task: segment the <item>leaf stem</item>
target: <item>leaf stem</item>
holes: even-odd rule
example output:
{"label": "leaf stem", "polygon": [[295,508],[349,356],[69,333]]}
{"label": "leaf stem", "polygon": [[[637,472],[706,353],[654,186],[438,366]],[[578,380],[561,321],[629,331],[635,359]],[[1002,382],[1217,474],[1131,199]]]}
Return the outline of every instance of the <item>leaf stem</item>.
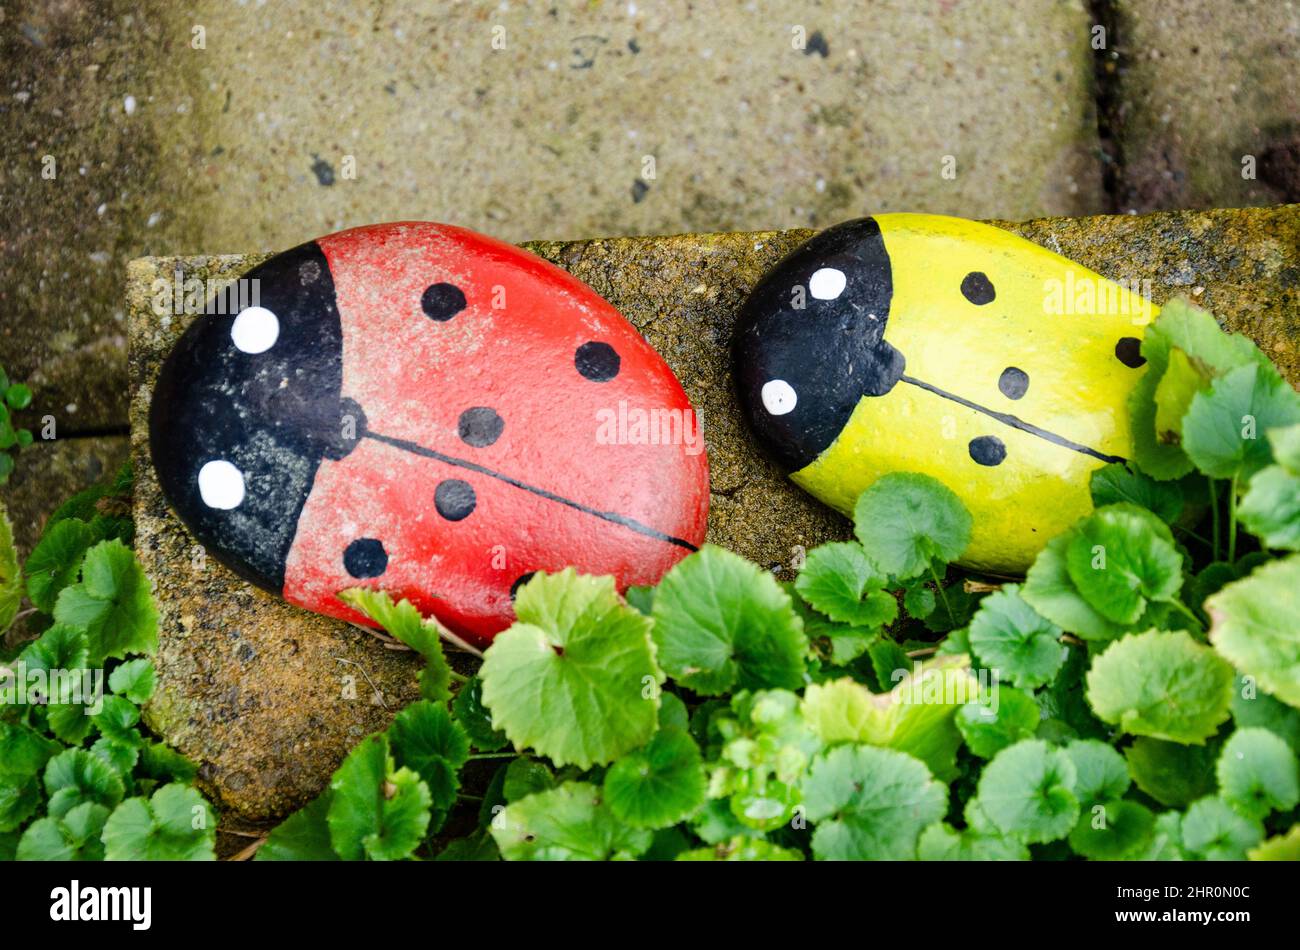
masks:
{"label": "leaf stem", "polygon": [[1209,489],[1213,544],[1213,560],[1218,561],[1220,552],[1220,541],[1221,537],[1219,519],[1217,489],[1214,479],[1206,479]]}
{"label": "leaf stem", "polygon": [[1235,562],[1235,557],[1237,530],[1236,516],[1237,504],[1237,492],[1238,476],[1235,472],[1230,481],[1228,516],[1228,562]]}
{"label": "leaf stem", "polygon": [[939,577],[933,563],[929,564],[929,572],[934,581],[938,595],[942,601],[951,623],[955,625],[956,619]]}
{"label": "leaf stem", "polygon": [[463,684],[468,682],[470,678],[453,670],[448,669],[448,675],[452,681]]}
{"label": "leaf stem", "polygon": [[467,760],[489,760],[494,759],[517,758],[521,755],[517,752],[499,752],[495,753],[481,753],[471,754]]}
{"label": "leaf stem", "polygon": [[1204,625],[1198,616],[1189,608],[1176,598],[1165,601],[1193,622],[1195,630],[1204,634],[1205,630]]}

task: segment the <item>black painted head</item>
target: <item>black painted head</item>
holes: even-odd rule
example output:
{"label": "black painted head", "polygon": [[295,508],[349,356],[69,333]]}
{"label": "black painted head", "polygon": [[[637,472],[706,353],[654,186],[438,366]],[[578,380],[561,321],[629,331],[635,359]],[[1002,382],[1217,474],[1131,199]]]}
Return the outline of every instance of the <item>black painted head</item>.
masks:
{"label": "black painted head", "polygon": [[904,356],[883,339],[892,300],[892,269],[877,222],[868,217],[828,228],[793,251],[764,276],[742,307],[733,344],[733,371],[742,408],[759,442],[778,462],[791,471],[805,467],[831,445],[863,396],[887,394],[904,372]]}
{"label": "black painted head", "polygon": [[248,272],[237,313],[204,313],[188,328],[162,366],[154,390],[150,414],[150,444],[154,464],[165,497],[212,556],[252,582],[278,593],[284,588],[285,564],[303,508],[322,458],[343,458],[364,431],[365,419],[358,405],[342,398],[342,340],[333,281],[325,256],[314,242],[281,254]]}

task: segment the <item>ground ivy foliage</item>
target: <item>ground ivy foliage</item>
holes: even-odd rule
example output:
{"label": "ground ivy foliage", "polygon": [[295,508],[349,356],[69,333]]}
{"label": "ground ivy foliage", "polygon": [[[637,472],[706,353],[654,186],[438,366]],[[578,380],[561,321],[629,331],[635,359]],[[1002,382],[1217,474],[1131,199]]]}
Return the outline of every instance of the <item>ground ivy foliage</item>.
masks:
{"label": "ground ivy foliage", "polygon": [[130,547],[134,529],[129,517],[130,471],[125,469],[114,481],[81,492],[55,510],[26,561],[20,563],[4,511],[0,505],[0,858],[27,860],[214,860],[217,820],[214,811],[194,785],[196,765],[155,739],[143,721],[142,710],[156,692],[157,675],[151,655],[157,647],[157,614],[147,580]]}
{"label": "ground ivy foliage", "polygon": [[[1021,582],[965,575],[952,566],[970,542],[971,518],[948,486],[907,472],[880,478],[857,502],[852,539],[811,549],[791,582],[716,546],[688,555],[656,586],[619,592],[611,578],[539,573],[517,591],[517,622],[455,673],[434,621],[376,590],[340,595],[417,655],[422,698],[350,752],[321,796],[287,818],[260,848],[257,859],[618,860],[1134,860],[1297,859],[1300,851],[1300,398],[1249,340],[1229,334],[1206,312],[1176,301],[1144,333],[1145,370],[1129,407],[1137,446],[1133,461],[1097,467],[1090,485],[1095,510],[1049,542]],[[155,627],[121,527],[94,497],[60,509],[27,565],[20,565],[0,531],[0,621],[36,609],[42,636],[5,655],[40,670],[108,664],[108,700],[91,717],[79,714],[65,685],[36,703],[0,709],[0,857],[210,857],[213,826],[185,771],[139,725],[157,677],[147,659]]]}
{"label": "ground ivy foliage", "polygon": [[[1146,333],[1147,372],[1130,408],[1139,444],[1134,463],[1100,466],[1091,477],[1094,511],[1047,544],[1022,583],[964,576],[950,567],[970,542],[971,518],[951,490],[927,475],[899,474],[880,478],[856,504],[854,539],[811,549],[792,584],[712,545],[683,559],[656,588],[634,588],[622,598],[609,578],[538,574],[516,595],[517,623],[494,640],[475,676],[445,679],[453,696],[432,695],[350,756],[327,794],[274,832],[260,857],[436,857],[442,860],[1024,860],[1037,858],[1106,860],[1295,859],[1300,853],[1300,641],[1297,637],[1300,545],[1300,402],[1251,342],[1224,333],[1210,314],[1176,303]],[[370,614],[428,659],[433,655],[391,628],[419,625],[420,619],[382,601]],[[80,832],[70,825],[44,833],[74,849]],[[98,806],[89,792],[76,807]]]}

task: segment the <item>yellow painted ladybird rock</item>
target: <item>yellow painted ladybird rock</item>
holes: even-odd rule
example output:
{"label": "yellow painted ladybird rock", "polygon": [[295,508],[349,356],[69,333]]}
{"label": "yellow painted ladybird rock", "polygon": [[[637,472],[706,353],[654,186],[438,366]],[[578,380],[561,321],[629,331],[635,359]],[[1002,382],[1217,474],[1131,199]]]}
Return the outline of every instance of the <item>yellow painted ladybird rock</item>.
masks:
{"label": "yellow painted ladybird rock", "polygon": [[1006,231],[962,219],[916,214],[885,214],[840,224],[808,240],[766,274],[744,304],[734,342],[734,372],[741,404],[757,439],[803,489],[849,515],[859,495],[879,477],[890,472],[921,472],[939,479],[960,497],[974,517],[973,538],[960,563],[969,568],[1007,574],[1023,572],[1046,542],[1090,510],[1090,472],[1132,452],[1126,399],[1142,372],[1140,337],[1157,310],[1143,295]]}

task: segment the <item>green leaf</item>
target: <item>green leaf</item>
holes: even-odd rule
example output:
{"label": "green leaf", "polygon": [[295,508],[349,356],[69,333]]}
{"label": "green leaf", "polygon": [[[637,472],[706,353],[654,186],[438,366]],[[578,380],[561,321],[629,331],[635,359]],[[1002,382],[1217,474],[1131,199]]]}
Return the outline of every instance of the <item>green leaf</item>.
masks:
{"label": "green leaf", "polygon": [[1212,621],[1210,639],[1216,649],[1242,672],[1253,676],[1260,687],[1290,705],[1300,707],[1300,631],[1294,619],[1300,616],[1300,554],[1261,566],[1248,577],[1229,585],[1205,602],[1205,609]]}
{"label": "green leaf", "polygon": [[352,588],[339,592],[339,599],[368,617],[419,655],[425,664],[420,677],[421,695],[424,699],[436,702],[445,702],[451,698],[450,686],[451,672],[441,645],[441,627],[435,619],[423,617],[414,605],[404,599],[396,604],[386,592],[362,588]]}
{"label": "green leaf", "polygon": [[330,794],[326,792],[298,811],[288,817],[272,831],[264,845],[257,851],[255,861],[337,861],[339,857],[335,853],[331,844],[330,831],[327,819],[331,800]]}
{"label": "green leaf", "polygon": [[157,612],[150,593],[149,584],[132,551],[118,540],[110,540],[95,545],[87,551],[82,566],[80,583],[68,587],[59,593],[53,613],[56,621],[87,630],[91,665],[97,665],[106,657],[123,657],[131,652],[151,653],[157,650]]}
{"label": "green leaf", "polygon": [[1244,860],[1248,849],[1255,847],[1264,839],[1263,828],[1259,823],[1242,816],[1220,798],[1211,796],[1196,801],[1188,809],[1182,820],[1183,847],[1195,857],[1205,860]]}
{"label": "green leaf", "polygon": [[487,752],[496,751],[503,748],[509,743],[504,732],[494,728],[490,712],[482,703],[482,679],[475,675],[462,685],[453,702],[452,707],[455,717],[469,737],[474,748]]}
{"label": "green leaf", "polygon": [[1296,824],[1284,835],[1280,835],[1269,838],[1261,844],[1248,850],[1248,858],[1253,861],[1300,861],[1300,824]]}
{"label": "green leaf", "polygon": [[1264,547],[1300,550],[1300,478],[1278,465],[1271,465],[1261,470],[1251,478],[1248,489],[1237,509],[1238,519],[1251,533],[1259,537]]}
{"label": "green leaf", "polygon": [[1112,621],[1095,609],[1076,587],[1068,570],[1068,550],[1080,533],[1077,528],[1072,528],[1048,542],[1029,570],[1020,592],[1023,599],[1038,613],[1066,631],[1090,640],[1111,640],[1125,633],[1125,627]]}
{"label": "green leaf", "polygon": [[660,692],[660,707],[657,719],[659,728],[675,727],[689,732],[689,712],[684,702],[675,694],[668,692]]}
{"label": "green leaf", "polygon": [[918,845],[918,858],[923,861],[1030,861],[1030,853],[1023,844],[1011,838],[983,835],[968,829],[960,832],[945,823],[937,823],[928,827],[921,834]]}
{"label": "green leaf", "polygon": [[1131,857],[1148,847],[1155,832],[1156,817],[1148,808],[1135,802],[1119,800],[1095,803],[1085,806],[1078,823],[1069,836],[1069,844],[1076,853],[1093,860],[1118,860]]}
{"label": "green leaf", "polygon": [[123,697],[138,705],[146,703],[152,695],[156,684],[156,672],[152,659],[142,658],[119,664],[109,676],[109,685],[113,693]]}
{"label": "green leaf", "polygon": [[522,756],[511,760],[506,767],[502,791],[506,803],[512,803],[535,793],[555,788],[558,784],[551,770],[544,761]]}
{"label": "green leaf", "polygon": [[4,505],[0,502],[0,634],[8,629],[17,613],[23,596],[24,584],[22,573],[19,568],[17,552],[13,542],[12,527]]}
{"label": "green leaf", "polygon": [[1100,508],[1119,503],[1128,503],[1150,511],[1165,523],[1173,523],[1181,515],[1184,505],[1183,493],[1177,483],[1158,481],[1137,470],[1131,470],[1122,463],[1109,463],[1091,474],[1091,494],[1094,506]]}
{"label": "green leaf", "polygon": [[79,519],[66,519],[49,526],[28,558],[25,566],[28,596],[34,605],[44,613],[53,613],[58,595],[63,589],[76,581],[86,552],[96,540],[89,525]]}
{"label": "green leaf", "polygon": [[51,757],[61,750],[59,744],[51,741],[36,731],[23,724],[0,721],[0,782],[21,782],[39,774]]}
{"label": "green leaf", "polygon": [[26,409],[32,402],[32,393],[29,387],[21,383],[13,383],[7,387],[4,394],[6,403],[13,409],[19,410]]}
{"label": "green leaf", "polygon": [[[717,760],[710,773],[709,796],[715,799],[727,798],[729,810],[741,827],[769,831],[788,823],[802,800],[799,783],[822,743],[800,715],[800,698],[789,690],[766,690],[754,692],[744,691],[734,696],[729,708],[717,710],[709,719],[710,746],[717,747]],[[743,832],[732,826],[721,827],[710,844]]]}
{"label": "green leaf", "polygon": [[110,695],[103,698],[100,712],[93,714],[91,718],[95,725],[104,736],[121,741],[139,741],[139,735],[134,728],[139,721],[139,708],[121,696]]}
{"label": "green leaf", "polygon": [[102,835],[106,860],[215,861],[215,818],[209,805],[196,789],[178,784],[170,784],[159,789],[147,800],[142,797],[130,798],[120,804],[107,819]]}
{"label": "green leaf", "polygon": [[1287,705],[1256,689],[1253,680],[1238,676],[1234,686],[1234,692],[1231,709],[1234,721],[1238,728],[1257,727],[1268,729],[1286,741],[1295,752],[1300,755],[1300,710]]}
{"label": "green leaf", "polygon": [[1114,623],[1129,625],[1137,623],[1149,601],[1171,600],[1181,587],[1183,562],[1168,527],[1144,509],[1123,503],[1099,510],[1078,524],[1065,552],[1067,569],[1076,589],[1095,610]]}
{"label": "green leaf", "polygon": [[781,847],[765,840],[741,836],[720,843],[712,847],[683,851],[676,856],[676,861],[725,861],[729,862],[748,861],[804,861],[804,855],[797,851]]}
{"label": "green leaf", "polygon": [[933,561],[951,562],[958,559],[970,542],[973,519],[955,494],[937,479],[916,473],[891,473],[878,479],[858,499],[854,514],[855,532],[868,557],[880,571],[902,580],[918,576],[929,569]]}
{"label": "green leaf", "polygon": [[1218,751],[1217,745],[1193,746],[1143,737],[1139,737],[1124,752],[1133,780],[1141,790],[1154,799],[1169,807],[1184,807],[1197,799],[1213,792],[1215,788],[1214,767]]}
{"label": "green leaf", "polygon": [[34,814],[41,802],[39,784],[35,778],[24,780],[0,780],[0,834],[16,831]]}
{"label": "green leaf", "polygon": [[868,650],[870,661],[878,682],[885,689],[890,688],[912,673],[914,668],[914,663],[901,646],[893,640],[881,639],[871,644]]}
{"label": "green leaf", "polygon": [[968,702],[957,710],[955,723],[971,752],[982,758],[990,758],[1002,749],[1033,736],[1040,722],[1039,707],[1032,695],[1010,687],[1001,686],[991,691],[986,701]]}
{"label": "green leaf", "polygon": [[1043,843],[1063,838],[1074,828],[1080,813],[1079,803],[1072,790],[1076,780],[1076,771],[1069,755],[1037,739],[1020,742],[999,752],[984,769],[980,777],[975,801],[979,810],[1000,833],[1012,836],[1027,843]]}
{"label": "green leaf", "polygon": [[71,748],[50,759],[45,768],[44,783],[49,800],[49,816],[61,818],[78,805],[90,802],[112,809],[120,803],[125,793],[123,780],[117,770],[90,752],[79,748]]}
{"label": "green leaf", "polygon": [[1156,387],[1155,395],[1156,409],[1156,431],[1165,439],[1172,441],[1181,441],[1183,420],[1193,398],[1200,389],[1207,387],[1213,378],[1209,371],[1198,367],[1182,349],[1172,348],[1169,353],[1168,367]]}
{"label": "green leaf", "polygon": [[1087,810],[1093,806],[1122,798],[1130,787],[1130,778],[1127,765],[1122,755],[1106,743],[1096,740],[1075,740],[1064,746],[1063,750],[1075,768],[1075,779],[1072,790],[1082,809]]}
{"label": "green leaf", "polygon": [[780,688],[797,689],[803,686],[808,643],[789,596],[769,573],[731,552],[709,544],[677,564],[662,581],[655,596],[653,636],[665,671],[676,681],[702,695],[717,695],[734,689]]}
{"label": "green leaf", "polygon": [[438,855],[435,860],[440,861],[472,861],[477,862],[501,860],[501,855],[494,839],[484,830],[472,835],[451,841]]}
{"label": "green leaf", "polygon": [[23,861],[99,861],[104,859],[104,847],[100,838],[109,810],[101,805],[87,802],[71,810],[62,819],[49,817],[38,820],[27,828],[18,844],[16,858]]}
{"label": "green leaf", "polygon": [[686,731],[670,727],[658,731],[646,746],[617,760],[606,773],[604,781],[604,798],[617,818],[634,827],[663,828],[687,819],[705,800],[705,779],[700,750]]}
{"label": "green leaf", "polygon": [[331,779],[331,800],[327,816],[333,850],[344,860],[398,860],[409,856],[424,838],[430,822],[431,795],[428,788],[415,772],[408,768],[397,768],[390,753],[387,735],[379,734],[367,738],[350,753]]}
{"label": "green leaf", "polygon": [[1276,462],[1293,474],[1300,475],[1300,424],[1269,429],[1268,436]]}
{"label": "green leaf", "polygon": [[984,598],[969,627],[969,642],[976,659],[986,667],[996,671],[1001,678],[1023,688],[1032,689],[1051,682],[1064,664],[1067,651],[1060,639],[1062,631],[1057,625],[1039,615],[1021,596],[1019,585],[1010,584]]}
{"label": "green leaf", "polygon": [[[1187,398],[1188,369],[1205,378],[1216,378],[1239,366],[1265,363],[1266,359],[1248,338],[1223,332],[1211,314],[1180,300],[1172,300],[1165,305],[1156,321],[1146,329],[1140,352],[1148,362],[1129,399],[1135,461],[1144,472],[1162,480],[1177,479],[1188,473],[1194,467],[1181,446],[1183,418],[1180,426],[1170,429],[1181,402]],[[1179,362],[1178,378],[1160,389],[1176,349],[1187,359]],[[1157,424],[1157,414],[1166,425],[1161,429]]]}
{"label": "green leaf", "polygon": [[859,657],[881,638],[881,630],[836,623],[812,608],[802,598],[796,597],[791,599],[799,617],[806,637],[816,654],[825,657],[829,650],[830,663],[835,666],[846,666]]}
{"label": "green leaf", "polygon": [[959,708],[980,695],[979,684],[969,673],[965,656],[934,658],[885,694],[873,694],[861,684],[846,678],[807,686],[801,710],[810,728],[826,743],[864,743],[892,748],[916,756],[940,779],[956,776],[955,756],[962,739],[952,719]]}
{"label": "green leaf", "polygon": [[[517,749],[533,748],[559,765],[575,764],[582,768],[612,760],[646,742],[657,728],[658,685],[663,679],[650,637],[651,620],[620,601],[612,578],[580,576],[570,569],[555,575],[537,574],[517,595],[515,608],[519,621],[497,636],[487,651],[479,674],[483,683],[483,701]],[[656,599],[656,610],[665,598],[662,590]]]}
{"label": "green leaf", "polygon": [[914,582],[905,589],[903,605],[908,615],[914,618],[923,620],[932,615],[936,608],[936,602],[935,591],[923,581],[918,583]]}
{"label": "green leaf", "polygon": [[582,782],[568,782],[555,789],[535,794],[507,806],[492,823],[491,832],[505,860],[549,861],[631,859],[643,854],[651,845],[654,836],[650,830],[630,827],[619,822],[603,799],[598,786]]}
{"label": "green leaf", "polygon": [[840,542],[821,545],[808,553],[806,563],[795,582],[795,587],[802,598],[813,607],[838,622],[863,627],[879,627],[893,622],[899,612],[897,602],[892,595],[882,589],[887,578],[875,570],[860,545],[852,542]]}
{"label": "green leaf", "polygon": [[197,775],[197,766],[186,757],[160,742],[148,741],[140,749],[139,766],[144,775],[164,783],[176,782],[191,784]]}
{"label": "green leaf", "polygon": [[1234,369],[1216,381],[1208,391],[1195,394],[1183,424],[1183,448],[1187,455],[1204,474],[1214,478],[1248,478],[1271,461],[1271,450],[1264,436],[1265,429],[1300,423],[1300,397],[1273,367],[1251,364]]}
{"label": "green leaf", "polygon": [[1113,643],[1094,661],[1087,677],[1088,699],[1099,718],[1119,727],[1124,732],[1189,744],[1202,744],[1229,715],[1234,673],[1230,665],[1210,649],[1196,642],[1186,632],[1168,633],[1153,631],[1138,635],[1131,635]]}
{"label": "green leaf", "polygon": [[1300,765],[1294,752],[1283,739],[1265,729],[1248,728],[1236,730],[1226,741],[1219,758],[1216,771],[1222,799],[1248,818],[1262,820],[1273,811],[1288,811],[1300,803]]}
{"label": "green leaf", "polygon": [[863,745],[837,747],[815,761],[805,782],[804,795],[808,819],[816,824],[811,843],[813,852],[819,860],[908,860],[916,858],[918,837],[923,829],[942,818],[948,798],[945,787],[934,779],[921,761],[899,751]]}
{"label": "green leaf", "polygon": [[440,827],[445,815],[455,803],[460,785],[459,772],[468,760],[471,746],[467,734],[453,719],[444,705],[422,700],[409,706],[396,715],[388,731],[390,747],[397,765],[411,769],[422,779],[430,794],[434,812],[433,827]]}

